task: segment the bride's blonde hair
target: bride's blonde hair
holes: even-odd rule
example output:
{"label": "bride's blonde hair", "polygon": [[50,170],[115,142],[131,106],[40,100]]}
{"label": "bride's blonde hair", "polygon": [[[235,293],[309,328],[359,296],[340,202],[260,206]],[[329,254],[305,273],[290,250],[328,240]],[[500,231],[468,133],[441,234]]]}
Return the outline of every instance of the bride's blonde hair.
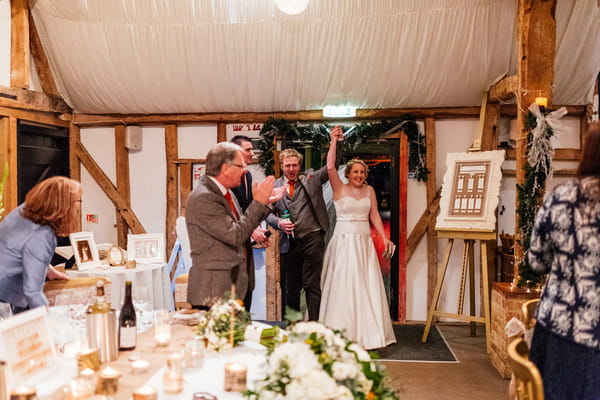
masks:
{"label": "bride's blonde hair", "polygon": [[344,175],[347,179],[349,175],[352,168],[354,164],[359,164],[363,166],[365,173],[365,183],[368,176],[368,167],[366,163],[363,160],[359,159],[351,159],[351,160],[347,162],[344,172]]}

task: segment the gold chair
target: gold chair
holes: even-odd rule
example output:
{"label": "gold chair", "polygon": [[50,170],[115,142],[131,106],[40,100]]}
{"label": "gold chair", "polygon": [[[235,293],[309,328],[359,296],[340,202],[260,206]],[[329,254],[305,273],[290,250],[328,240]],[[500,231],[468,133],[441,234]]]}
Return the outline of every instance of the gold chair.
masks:
{"label": "gold chair", "polygon": [[96,281],[103,280],[107,299],[110,301],[110,285],[111,281],[107,278],[101,277],[87,277],[85,278],[73,278],[69,280],[51,280],[46,282],[43,289],[45,295],[49,302],[49,306],[88,303],[90,299],[93,299],[96,293]]}
{"label": "gold chair", "polygon": [[180,274],[175,280],[175,291],[174,295],[175,301],[175,305],[177,309],[191,309],[191,304],[187,302],[188,274]]}
{"label": "gold chair", "polygon": [[522,321],[525,326],[525,329],[532,329],[535,325],[536,321],[534,315],[538,305],[540,301],[539,297],[538,299],[529,300],[523,303],[521,307],[522,315]]}
{"label": "gold chair", "polygon": [[517,338],[508,345],[509,366],[511,366],[514,376],[516,396],[518,400],[544,400],[544,395],[542,378],[535,364],[529,360],[529,350],[523,338]]}

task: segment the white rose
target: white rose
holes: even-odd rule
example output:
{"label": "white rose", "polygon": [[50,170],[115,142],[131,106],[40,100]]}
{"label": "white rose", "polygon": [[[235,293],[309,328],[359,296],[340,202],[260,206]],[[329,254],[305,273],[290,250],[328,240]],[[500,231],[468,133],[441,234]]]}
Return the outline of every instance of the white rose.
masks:
{"label": "white rose", "polygon": [[335,362],[332,367],[332,372],[333,376],[336,380],[341,381],[347,379],[354,379],[359,372],[358,366],[355,364],[346,363],[342,362]]}

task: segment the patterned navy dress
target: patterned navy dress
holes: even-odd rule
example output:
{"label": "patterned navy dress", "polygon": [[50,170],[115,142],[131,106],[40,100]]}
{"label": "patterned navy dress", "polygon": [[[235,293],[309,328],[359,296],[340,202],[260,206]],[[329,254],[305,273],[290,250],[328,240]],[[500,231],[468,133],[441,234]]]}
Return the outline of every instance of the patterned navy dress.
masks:
{"label": "patterned navy dress", "polygon": [[531,245],[528,255],[533,270],[549,273],[536,315],[537,322],[533,337],[530,357],[542,374],[546,399],[600,399],[600,178],[588,177],[580,180],[574,180],[558,186],[549,193],[537,215],[531,238]]}

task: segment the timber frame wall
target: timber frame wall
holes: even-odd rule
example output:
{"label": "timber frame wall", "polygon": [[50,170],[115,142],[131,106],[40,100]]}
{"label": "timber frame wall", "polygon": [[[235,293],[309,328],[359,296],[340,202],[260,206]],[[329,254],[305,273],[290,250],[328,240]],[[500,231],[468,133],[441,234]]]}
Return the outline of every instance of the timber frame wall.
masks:
{"label": "timber frame wall", "polygon": [[[11,0],[11,87],[0,87],[0,166],[9,165],[8,181],[3,191],[5,214],[17,206],[17,125],[18,120],[70,129],[70,170],[72,179],[80,180],[81,164],[85,167],[114,204],[117,211],[118,245],[125,246],[127,232],[140,233],[146,232],[130,206],[129,168],[128,155],[124,145],[125,129],[127,125],[163,125],[165,130],[167,176],[166,201],[167,251],[171,249],[175,239],[175,218],[184,212],[185,199],[191,188],[191,166],[204,160],[179,159],[177,145],[177,125],[187,123],[215,123],[217,127],[217,141],[226,141],[225,126],[229,123],[244,123],[265,122],[271,117],[295,121],[319,122],[324,120],[320,110],[298,112],[197,114],[129,115],[94,115],[74,113],[60,96],[33,21],[29,13],[27,0]],[[498,119],[503,116],[521,119],[524,111],[513,105],[502,105],[498,103],[516,96],[518,104],[529,104],[532,100],[521,93],[540,91],[552,100],[546,81],[552,82],[554,54],[544,49],[554,48],[555,35],[554,10],[556,1],[519,0],[519,27],[518,44],[521,62],[518,75],[505,78],[493,87],[485,97],[481,108],[477,107],[423,109],[369,109],[357,110],[357,116],[348,122],[370,120],[394,119],[405,113],[410,113],[418,119],[424,120],[427,149],[427,166],[430,171],[426,192],[428,206],[407,238],[404,266],[408,263],[422,237],[427,233],[428,261],[428,304],[431,299],[436,282],[438,251],[434,225],[439,206],[439,189],[436,185],[435,121],[441,119],[480,118],[480,130],[474,140],[473,150],[488,150],[496,148],[497,141],[496,126]],[[117,180],[114,185],[80,141],[80,128],[91,127],[114,127]],[[516,171],[504,171],[506,176],[517,176],[517,184],[522,180],[522,165],[525,151],[519,140],[517,149],[508,151],[508,158],[517,160]],[[582,133],[587,130],[586,114],[591,115],[591,105],[585,106],[567,106],[570,116],[580,116]],[[580,149],[557,149],[554,160],[578,160]],[[33,59],[43,92],[28,90],[30,86],[30,62]],[[278,307],[269,301],[267,305],[267,317],[272,318]],[[554,175],[572,175],[574,170],[557,170]],[[540,70],[550,72],[541,75]]]}

